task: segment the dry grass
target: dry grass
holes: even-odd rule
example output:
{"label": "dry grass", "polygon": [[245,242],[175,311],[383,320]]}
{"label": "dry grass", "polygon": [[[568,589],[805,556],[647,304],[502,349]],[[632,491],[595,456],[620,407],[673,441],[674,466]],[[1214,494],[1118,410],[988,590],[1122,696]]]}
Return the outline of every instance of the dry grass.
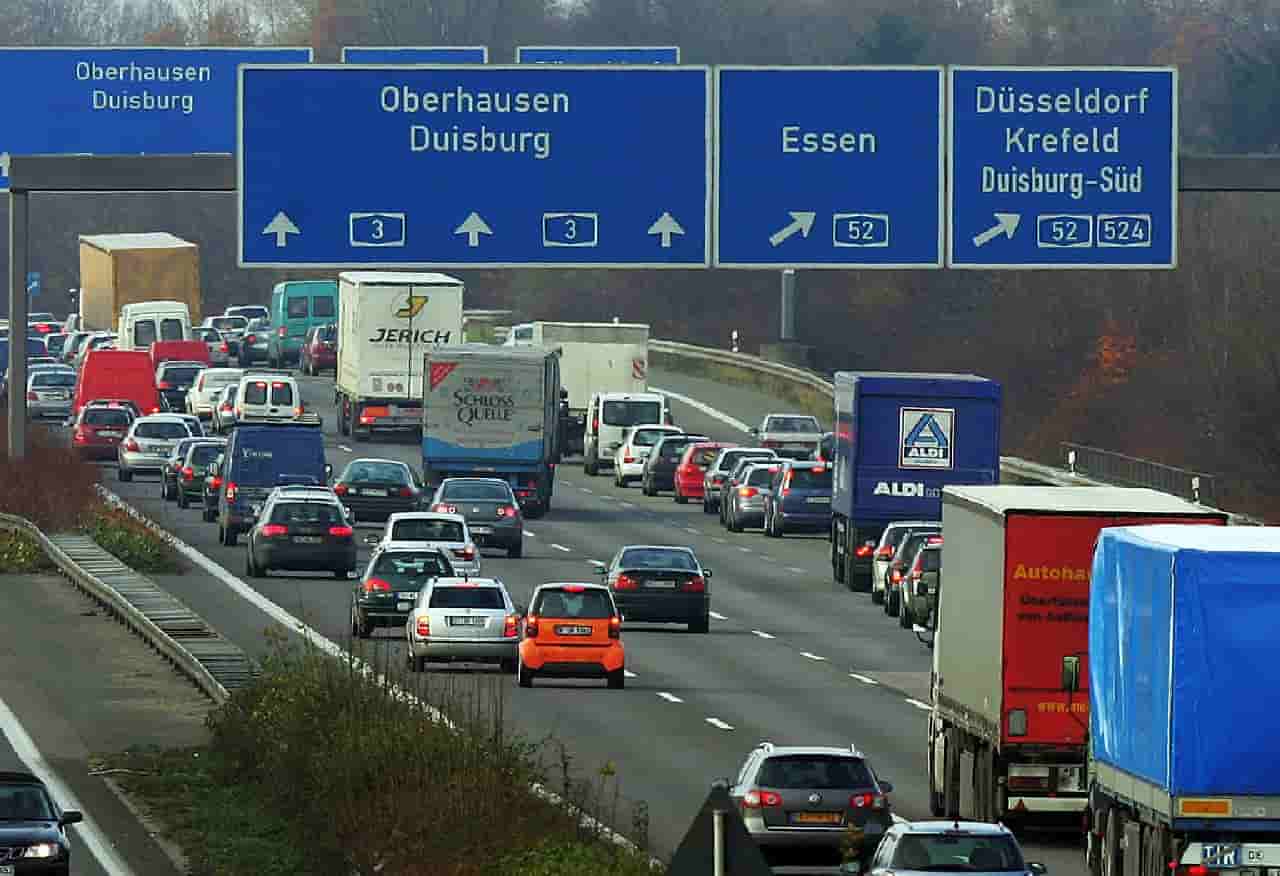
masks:
{"label": "dry grass", "polygon": [[8,459],[8,441],[7,418],[0,417],[0,511],[25,517],[47,532],[62,532],[76,530],[99,502],[93,487],[99,480],[99,469],[91,463],[81,461],[51,427],[32,426],[28,432],[26,458],[15,462]]}

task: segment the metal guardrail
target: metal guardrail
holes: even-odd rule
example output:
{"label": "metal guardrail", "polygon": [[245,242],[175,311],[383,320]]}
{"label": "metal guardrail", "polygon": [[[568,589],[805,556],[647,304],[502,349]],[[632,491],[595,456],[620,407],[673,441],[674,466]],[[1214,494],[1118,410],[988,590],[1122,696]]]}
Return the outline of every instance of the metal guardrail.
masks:
{"label": "metal guardrail", "polygon": [[1068,471],[1088,475],[1119,485],[1152,488],[1196,502],[1211,505],[1216,501],[1216,481],[1213,475],[1188,470],[1115,452],[1064,441],[1061,445]]}
{"label": "metal guardrail", "polygon": [[16,515],[0,513],[0,528],[21,532],[38,543],[59,570],[81,590],[108,609],[191,680],[216,703],[224,703],[232,690],[246,683],[253,675],[252,664],[243,651],[223,638],[197,615],[149,579],[126,566],[85,535],[47,535],[27,519]]}
{"label": "metal guardrail", "polygon": [[834,385],[818,374],[796,367],[766,361],[756,356],[677,342],[655,339],[649,341],[650,351],[719,364],[736,366],[762,374],[796,383],[822,394],[834,398]]}

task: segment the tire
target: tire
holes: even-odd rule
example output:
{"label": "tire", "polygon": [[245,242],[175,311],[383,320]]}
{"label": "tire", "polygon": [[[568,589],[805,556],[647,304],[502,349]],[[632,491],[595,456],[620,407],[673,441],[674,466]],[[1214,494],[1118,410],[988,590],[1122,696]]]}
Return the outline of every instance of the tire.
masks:
{"label": "tire", "polygon": [[252,545],[249,545],[246,550],[246,576],[252,578],[258,578],[262,577],[262,570],[258,567],[254,561]]}
{"label": "tire", "polygon": [[705,634],[709,632],[710,620],[709,614],[703,614],[701,618],[688,624],[688,629],[690,633]]}
{"label": "tire", "polygon": [[179,509],[187,509],[190,504],[185,489],[183,489],[178,491],[177,497],[176,501]]}
{"label": "tire", "polygon": [[507,548],[507,554],[508,558],[521,558],[523,555],[523,540],[515,543]]}
{"label": "tire", "polygon": [[895,588],[892,593],[886,594],[885,609],[886,615],[896,618],[900,616],[901,608],[901,595],[899,590]]}
{"label": "tire", "polygon": [[353,606],[352,613],[351,624],[353,636],[360,639],[367,639],[371,638],[373,629],[366,619],[360,619],[358,613]]}
{"label": "tire", "polygon": [[510,674],[514,675],[518,670],[518,661],[514,658],[508,658],[500,661],[499,666],[501,672],[505,674]]}
{"label": "tire", "polygon": [[642,494],[647,497],[652,497],[657,495],[656,491],[653,489],[651,480],[642,480]]}
{"label": "tire", "polygon": [[[934,778],[936,770],[936,757],[934,741],[930,737],[929,742],[928,763],[928,787],[929,807],[931,815],[936,818],[942,817],[945,809],[945,800],[943,794],[935,789]],[[932,730],[932,718],[930,728]]]}
{"label": "tire", "polygon": [[202,510],[202,518],[204,522],[214,522],[216,519],[216,509],[211,509],[206,505]]}
{"label": "tire", "polygon": [[587,476],[594,477],[599,474],[599,466],[598,459],[592,456],[584,457],[584,472]]}
{"label": "tire", "polygon": [[688,503],[688,497],[682,495],[677,491],[674,495],[674,502],[677,504],[683,505]]}
{"label": "tire", "polygon": [[911,610],[909,600],[900,598],[899,615],[899,624],[901,628],[909,630],[912,629],[914,619]]}
{"label": "tire", "polygon": [[358,443],[368,442],[371,437],[371,432],[367,430],[363,430],[352,428],[352,438]]}
{"label": "tire", "polygon": [[607,682],[608,689],[624,689],[625,685],[625,672],[622,668],[608,673]]}
{"label": "tire", "polygon": [[133,478],[133,474],[132,471],[122,466],[118,466],[117,473],[119,482],[131,482]]}
{"label": "tire", "polygon": [[522,660],[518,660],[516,674],[518,686],[524,688],[533,688],[534,672],[530,670],[523,664]]}
{"label": "tire", "polygon": [[[873,583],[871,591],[871,599],[874,604],[881,605],[884,603],[885,593],[884,589],[876,590]],[[873,566],[873,577],[874,575],[874,564]]]}
{"label": "tire", "polygon": [[238,536],[234,529],[226,527],[219,524],[219,537],[220,543],[224,546],[232,547],[236,545],[238,540]]}
{"label": "tire", "polygon": [[729,532],[738,533],[743,532],[743,527],[739,522],[735,513],[731,509],[726,515],[726,528]]}
{"label": "tire", "polygon": [[704,496],[702,503],[702,509],[703,513],[708,515],[713,513],[710,504]]}

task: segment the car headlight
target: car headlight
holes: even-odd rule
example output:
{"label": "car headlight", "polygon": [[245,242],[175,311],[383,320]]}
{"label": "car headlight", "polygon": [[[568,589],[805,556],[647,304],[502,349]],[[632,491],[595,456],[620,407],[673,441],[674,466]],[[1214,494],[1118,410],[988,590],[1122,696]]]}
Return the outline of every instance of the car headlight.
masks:
{"label": "car headlight", "polygon": [[58,857],[61,852],[61,848],[58,844],[45,842],[46,843],[38,843],[27,847],[22,857],[27,858],[46,859]]}

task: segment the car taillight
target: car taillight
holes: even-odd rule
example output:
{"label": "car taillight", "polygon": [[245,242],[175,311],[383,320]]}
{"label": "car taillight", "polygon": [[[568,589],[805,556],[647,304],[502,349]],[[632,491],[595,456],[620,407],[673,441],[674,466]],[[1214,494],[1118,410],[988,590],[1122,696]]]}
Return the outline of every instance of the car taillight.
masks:
{"label": "car taillight", "polygon": [[229,345],[225,341],[220,344],[220,352],[229,353]]}
{"label": "car taillight", "polygon": [[29,401],[38,401],[38,396],[36,392],[32,391],[28,391],[26,394],[26,399]]}
{"label": "car taillight", "polygon": [[415,628],[417,636],[424,638],[430,637],[430,617],[421,615],[416,618]]}
{"label": "car taillight", "polygon": [[231,412],[233,408],[231,404],[227,403],[220,404],[219,410],[223,412]]}
{"label": "car taillight", "polygon": [[630,455],[625,455],[623,459],[624,464],[634,463],[635,459]]}
{"label": "car taillight", "polygon": [[756,488],[748,486],[739,487],[738,495],[744,498],[748,498],[756,495],[758,491]]}
{"label": "car taillight", "polygon": [[336,483],[333,488],[335,494],[339,496],[343,496],[347,494],[349,490],[348,485],[341,483]]}
{"label": "car taillight", "polygon": [[911,572],[911,577],[913,581],[919,581],[922,576],[923,572],[922,568],[918,564]]}
{"label": "car taillight", "polygon": [[517,509],[513,506],[502,505],[497,508],[497,517],[502,518],[508,517],[513,518],[517,515]]}
{"label": "car taillight", "polygon": [[226,497],[228,501],[234,501],[237,493],[237,485],[233,482],[227,482],[226,487]]}
{"label": "car taillight", "polygon": [[302,406],[298,406],[294,408],[294,417],[301,417],[304,410]]}
{"label": "car taillight", "polygon": [[454,514],[458,512],[456,506],[442,503],[434,503],[432,506],[432,511],[438,513],[445,513]]}
{"label": "car taillight", "polygon": [[191,482],[194,478],[194,469],[190,466],[184,466],[181,470],[182,477],[184,481]]}
{"label": "car taillight", "polygon": [[475,549],[473,545],[468,545],[461,549],[454,549],[453,552],[456,557],[469,561],[474,559],[475,555]]}
{"label": "car taillight", "polygon": [[73,434],[73,441],[83,443],[87,438],[86,430],[77,426]]}
{"label": "car taillight", "polygon": [[288,527],[281,524],[267,524],[261,528],[261,535],[267,538],[284,536],[288,534]]}
{"label": "car taillight", "polygon": [[760,445],[766,448],[775,448],[781,446],[781,442],[774,440],[765,440]]}
{"label": "car taillight", "polygon": [[329,535],[334,537],[343,538],[350,538],[353,534],[353,528],[346,525],[337,525],[329,527]]}
{"label": "car taillight", "polygon": [[390,592],[392,588],[389,582],[379,578],[370,578],[363,584],[363,589],[366,593],[383,592]]}
{"label": "car taillight", "polygon": [[754,789],[746,792],[743,798],[742,804],[744,808],[752,809],[777,807],[782,805],[782,798],[778,793],[770,791]]}
{"label": "car taillight", "polygon": [[129,438],[124,443],[125,450],[129,452],[140,452],[140,447],[137,441],[133,438]]}
{"label": "car taillight", "polygon": [[210,488],[215,491],[221,488],[222,484],[222,480],[220,476],[213,476],[210,483]]}
{"label": "car taillight", "polygon": [[789,495],[791,488],[791,484],[793,472],[789,470],[786,475],[780,492],[784,496]]}
{"label": "car taillight", "polygon": [[891,578],[894,583],[897,583],[901,581],[903,577],[902,570],[898,568],[894,568],[891,574]]}
{"label": "car taillight", "polygon": [[278,329],[278,336],[282,338],[286,336],[286,327],[282,325]]}
{"label": "car taillight", "polygon": [[506,615],[504,622],[504,629],[503,634],[504,638],[515,638],[518,634],[518,617],[514,615]]}
{"label": "car taillight", "polygon": [[400,497],[407,498],[412,497],[414,493],[412,488],[406,486],[400,488],[399,493]]}
{"label": "car taillight", "polygon": [[624,574],[620,574],[616,580],[614,586],[616,590],[634,590],[638,589],[638,582],[634,579]]}
{"label": "car taillight", "polygon": [[157,389],[162,390],[168,390],[173,388],[172,384],[168,381],[159,381],[157,384]]}
{"label": "car taillight", "polygon": [[161,412],[160,411],[160,407],[156,406],[150,409],[149,413],[153,414]]}
{"label": "car taillight", "polygon": [[526,638],[536,638],[539,632],[538,619],[535,615],[530,615],[525,618],[524,633]]}
{"label": "car taillight", "polygon": [[693,592],[698,593],[705,592],[706,587],[704,578],[700,576],[694,576],[686,581],[682,586],[682,590],[686,592]]}
{"label": "car taillight", "polygon": [[609,623],[608,634],[611,639],[620,639],[621,618],[617,615],[610,616]]}
{"label": "car taillight", "polygon": [[870,543],[859,546],[855,551],[855,556],[859,558],[864,558],[870,556],[873,551],[873,547]]}
{"label": "car taillight", "polygon": [[876,552],[876,558],[888,559],[893,557],[894,549],[891,545],[887,545],[879,548]]}
{"label": "car taillight", "polygon": [[599,428],[599,418],[593,418],[591,430],[593,434],[594,433],[598,432]]}
{"label": "car taillight", "polygon": [[250,335],[245,336],[244,340],[250,344],[256,343],[256,335],[252,334],[248,334]]}
{"label": "car taillight", "polygon": [[868,793],[852,795],[849,799],[849,807],[857,809],[865,808],[880,809],[884,808],[884,798],[878,794]]}

